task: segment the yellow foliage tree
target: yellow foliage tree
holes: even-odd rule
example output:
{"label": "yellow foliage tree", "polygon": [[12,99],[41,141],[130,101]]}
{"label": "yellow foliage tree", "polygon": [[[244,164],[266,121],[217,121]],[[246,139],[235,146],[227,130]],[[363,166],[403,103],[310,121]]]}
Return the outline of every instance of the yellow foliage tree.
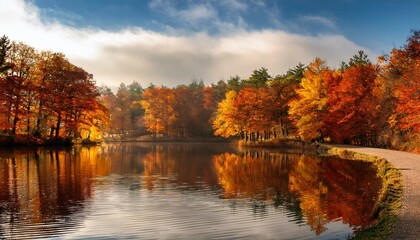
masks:
{"label": "yellow foliage tree", "polygon": [[297,90],[298,99],[291,102],[289,113],[291,117],[295,122],[299,132],[300,137],[304,140],[310,140],[315,139],[321,136],[321,132],[324,125],[323,119],[327,111],[327,89],[326,78],[332,75],[332,71],[326,66],[325,62],[319,58],[316,58],[308,67],[305,71],[301,84],[301,88]]}
{"label": "yellow foliage tree", "polygon": [[237,92],[233,90],[226,93],[226,98],[218,104],[218,106],[215,118],[213,122],[213,129],[215,130],[214,135],[219,136],[225,137],[225,138],[239,134],[241,130],[237,120],[238,112],[235,106],[234,102],[237,96]]}

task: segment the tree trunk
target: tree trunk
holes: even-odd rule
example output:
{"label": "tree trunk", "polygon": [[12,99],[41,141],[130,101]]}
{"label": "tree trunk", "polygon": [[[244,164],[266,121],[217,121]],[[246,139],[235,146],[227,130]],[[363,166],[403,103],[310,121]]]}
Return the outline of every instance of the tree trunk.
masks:
{"label": "tree trunk", "polygon": [[55,138],[58,139],[59,137],[59,133],[61,121],[61,114],[59,114],[57,120],[57,122],[55,130]]}
{"label": "tree trunk", "polygon": [[27,108],[27,135],[29,139],[30,131],[30,103],[28,103]]}
{"label": "tree trunk", "polygon": [[54,131],[54,127],[51,127],[50,132],[50,139],[54,138],[53,137]]}
{"label": "tree trunk", "polygon": [[20,97],[18,96],[16,100],[15,105],[13,120],[12,130],[12,134],[15,135],[17,127],[17,124],[19,120],[19,107]]}

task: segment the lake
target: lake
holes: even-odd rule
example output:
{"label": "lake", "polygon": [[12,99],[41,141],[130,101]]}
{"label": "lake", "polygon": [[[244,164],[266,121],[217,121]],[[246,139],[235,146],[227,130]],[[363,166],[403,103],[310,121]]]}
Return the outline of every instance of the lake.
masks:
{"label": "lake", "polygon": [[345,160],[334,157],[325,157],[286,153],[273,149],[248,149],[220,143],[120,143],[86,147],[77,146],[67,149],[0,149],[0,239],[36,239],[40,238],[71,239],[315,239],[347,239],[357,232],[375,223],[373,212],[381,185],[381,179],[377,177],[375,166],[368,162]]}

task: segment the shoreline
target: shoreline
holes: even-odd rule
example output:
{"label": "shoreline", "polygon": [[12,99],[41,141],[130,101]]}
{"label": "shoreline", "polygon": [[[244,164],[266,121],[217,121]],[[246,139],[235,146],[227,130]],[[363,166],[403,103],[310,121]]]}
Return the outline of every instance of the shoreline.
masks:
{"label": "shoreline", "polygon": [[[378,164],[378,171],[380,175],[383,175],[385,182],[381,196],[386,206],[377,206],[380,208],[386,207],[386,209],[380,209],[383,215],[379,215],[380,222],[375,226],[360,235],[360,239],[375,237],[381,239],[377,234],[386,231],[382,237],[386,236],[390,239],[418,239],[420,235],[420,206],[419,202],[420,196],[420,154],[411,153],[385,149],[363,147],[348,145],[339,145],[319,144],[320,153],[334,154],[347,159],[355,159],[371,161]],[[388,162],[390,166],[383,165]]]}

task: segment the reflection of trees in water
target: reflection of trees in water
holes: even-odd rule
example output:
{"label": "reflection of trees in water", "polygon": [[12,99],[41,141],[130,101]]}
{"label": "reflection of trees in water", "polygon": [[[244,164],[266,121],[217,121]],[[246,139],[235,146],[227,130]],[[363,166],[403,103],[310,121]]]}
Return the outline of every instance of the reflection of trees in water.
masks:
{"label": "reflection of trees in water", "polygon": [[376,172],[372,164],[360,161],[351,161],[330,157],[322,160],[305,156],[302,156],[296,166],[290,174],[290,190],[297,193],[300,201],[300,206],[312,230],[319,234],[326,230],[325,224],[332,221],[340,220],[348,224],[352,227],[359,227],[363,228],[371,225],[376,221],[373,218],[373,210],[378,197],[378,191],[381,186],[381,180],[376,176]]}
{"label": "reflection of trees in water", "polygon": [[326,230],[325,225],[328,221],[325,215],[325,211],[327,207],[326,196],[328,193],[328,189],[320,179],[318,165],[321,160],[314,158],[302,156],[297,162],[295,167],[290,174],[290,191],[298,193],[300,203],[300,207],[304,213],[306,219],[312,230],[318,235]]}
{"label": "reflection of trees in water", "polygon": [[250,198],[258,200],[271,200],[275,207],[283,207],[293,213],[293,221],[301,224],[304,217],[311,228],[318,235],[326,230],[326,224],[333,221],[340,220],[352,227],[366,227],[372,225],[375,220],[372,215],[381,185],[380,179],[376,177],[376,172],[371,163],[343,160],[332,157],[323,159],[313,156],[282,154],[261,150],[244,151],[240,154],[225,153],[212,157],[218,177],[219,184],[224,188],[224,198]]}
{"label": "reflection of trees in water", "polygon": [[267,214],[267,200],[271,201],[276,208],[285,208],[292,214],[296,222],[300,222],[302,214],[297,204],[295,196],[288,190],[289,179],[289,173],[296,159],[297,155],[283,154],[262,150],[255,150],[242,151],[240,154],[228,153],[213,156],[213,161],[217,174],[219,183],[224,190],[223,195],[224,198],[232,199],[239,198],[252,199],[251,206],[252,210],[255,215],[263,216]]}
{"label": "reflection of trees in water", "polygon": [[[110,160],[110,169],[111,173],[124,175],[129,174],[144,174],[147,176],[167,176],[171,174],[176,174],[179,181],[187,183],[194,183],[197,176],[201,176],[199,172],[201,171],[198,166],[201,164],[210,164],[205,161],[211,161],[211,156],[225,151],[231,147],[212,143],[205,144],[183,143],[178,144],[170,143],[120,143],[116,144],[108,144],[100,147],[101,158]],[[195,164],[198,165],[196,169],[188,169]]]}
{"label": "reflection of trees in water", "polygon": [[[377,194],[381,184],[371,164],[355,161],[349,161],[332,158],[321,160],[317,157],[277,153],[269,150],[245,150],[238,153],[216,144],[111,144],[102,146],[78,147],[67,150],[25,150],[8,153],[0,152],[0,235],[5,237],[14,235],[18,238],[26,236],[52,236],[77,228],[83,214],[74,214],[83,209],[86,200],[94,196],[93,181],[109,181],[108,178],[95,178],[115,174],[128,176],[128,180],[137,180],[128,189],[134,189],[142,184],[149,190],[170,185],[180,190],[209,188],[204,191],[223,188],[223,198],[243,200],[251,199],[251,208],[255,215],[263,217],[268,213],[267,208],[273,204],[275,208],[286,209],[291,220],[299,224],[305,220],[318,235],[323,232],[327,223],[338,219],[355,227],[363,227],[371,225],[375,221],[371,217]],[[120,184],[127,184],[125,176]]]}
{"label": "reflection of trees in water", "polygon": [[226,153],[212,157],[218,177],[219,184],[224,188],[224,198],[236,198],[240,197],[264,200],[272,200],[278,193],[282,193],[282,196],[291,198],[288,193],[288,173],[290,170],[290,156],[278,154],[267,154],[263,151],[252,151],[241,154]]}
{"label": "reflection of trees in water", "polygon": [[79,219],[73,218],[74,214],[82,209],[85,200],[92,197],[93,192],[92,185],[92,178],[104,171],[103,167],[97,164],[98,156],[90,156],[91,152],[86,149],[76,149],[71,151],[59,150],[24,150],[6,153],[1,152],[0,169],[0,190],[2,235],[8,238],[33,238],[37,236],[54,236],[58,234],[75,228],[81,223]]}
{"label": "reflection of trees in water", "polygon": [[231,147],[218,144],[210,143],[206,144],[182,143],[178,144],[170,143],[134,143],[132,144],[108,144],[101,148],[102,158],[114,159],[111,162],[111,173],[124,174],[142,174],[146,189],[152,190],[157,187],[161,188],[165,187],[169,184],[173,184],[180,189],[186,188],[191,189],[201,188],[205,186],[212,188],[217,185],[217,179],[215,175],[211,159],[214,154],[224,152]]}
{"label": "reflection of trees in water", "polygon": [[131,184],[130,191],[140,187],[141,176],[152,181],[150,189],[155,185],[159,186],[168,183],[195,188],[210,187],[217,186],[217,179],[213,167],[211,159],[213,153],[225,151],[226,147],[219,148],[217,144],[209,144],[207,148],[197,144],[110,144],[110,145],[86,147],[76,147],[65,150],[41,150],[29,149],[18,151],[0,153],[0,224],[0,236],[18,238],[42,236],[55,236],[75,228],[80,224],[80,217],[83,217],[82,211],[86,200],[93,197],[93,182],[110,181],[105,178],[95,178],[115,174],[125,176],[121,178],[110,178],[118,184],[127,184],[127,180],[136,180],[136,184]]}
{"label": "reflection of trees in water", "polygon": [[151,190],[156,186],[164,188],[165,184],[172,183],[179,187],[185,187],[189,189],[194,189],[203,187],[203,184],[208,187],[213,187],[217,185],[217,179],[214,173],[213,164],[212,166],[211,158],[214,153],[215,149],[207,148],[203,149],[203,145],[189,145],[166,144],[162,145],[153,146],[152,150],[143,157],[144,173],[147,188]]}
{"label": "reflection of trees in water", "polygon": [[[323,178],[330,192],[335,193],[328,195],[328,202],[330,202],[328,215],[333,219],[341,217],[344,222],[354,226],[366,227],[372,224],[376,220],[372,218],[374,207],[378,198],[378,191],[381,187],[381,179],[376,174],[376,170],[372,168],[372,164],[360,161],[355,164],[355,166],[349,166],[344,160],[336,159],[327,161],[323,161],[321,168],[326,170],[323,173]],[[347,192],[344,199],[341,192]]]}

